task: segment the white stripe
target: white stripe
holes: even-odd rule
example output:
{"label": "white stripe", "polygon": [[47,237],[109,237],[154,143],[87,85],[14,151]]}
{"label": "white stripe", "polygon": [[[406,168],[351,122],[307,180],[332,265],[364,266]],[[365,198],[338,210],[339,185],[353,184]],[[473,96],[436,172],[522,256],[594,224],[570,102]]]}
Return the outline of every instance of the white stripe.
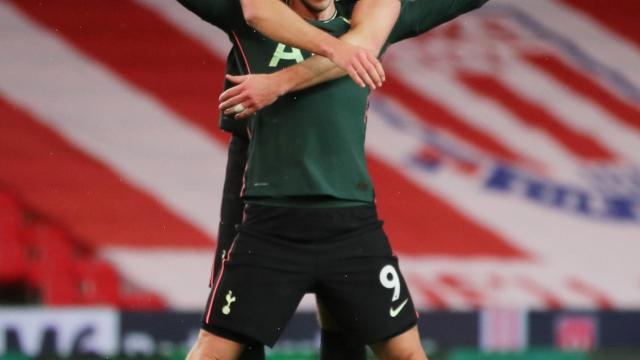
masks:
{"label": "white stripe", "polygon": [[615,119],[611,118],[609,114],[596,104],[569,90],[564,84],[560,83],[546,73],[522,62],[513,61],[505,65],[504,70],[495,75],[516,92],[522,94],[543,107],[576,132],[598,140],[607,148],[615,154],[623,155],[629,160],[640,161],[640,134],[636,130],[624,125]]}
{"label": "white stripe", "polygon": [[390,64],[394,71],[404,82],[420,92],[446,106],[448,110],[470,126],[493,137],[509,148],[513,152],[523,157],[533,159],[546,166],[556,178],[568,181],[582,181],[576,174],[576,159],[571,156],[554,140],[544,132],[523,124],[512,115],[499,105],[475,94],[450,76],[433,71],[421,64],[410,54],[402,52],[408,56],[401,58],[395,58]]}
{"label": "white stripe", "polygon": [[617,71],[634,83],[636,87],[640,87],[640,73],[636,70],[640,68],[640,52],[637,46],[599,24],[587,15],[559,1],[549,0],[523,1],[501,0],[494,0],[496,4],[505,4],[516,8],[532,16],[540,23],[573,42],[591,57]]}
{"label": "white stripe", "polygon": [[118,76],[78,52],[72,47],[31,21],[4,1],[0,6],[0,23],[18,37],[5,36],[8,32],[2,30],[0,40],[0,92],[10,100],[30,110],[44,123],[60,132],[69,141],[117,171],[130,183],[148,192],[178,214],[202,229],[212,237],[216,234],[226,158],[224,146],[214,141],[148,95],[120,80]]}
{"label": "white stripe", "polygon": [[[585,267],[575,268],[572,263],[558,264],[537,259],[530,262],[510,260],[506,261],[492,258],[463,258],[438,256],[411,256],[403,255],[400,260],[402,271],[405,276],[424,281],[425,284],[437,284],[437,278],[443,274],[454,274],[469,283],[471,288],[481,294],[485,301],[484,308],[514,308],[547,309],[542,298],[526,289],[517,279],[522,278],[531,279],[555,296],[568,308],[596,308],[597,302],[568,287],[568,280],[576,278],[598,287],[620,308],[630,309],[637,308],[639,302],[634,280],[640,275],[638,269],[621,278],[620,273],[607,268],[604,276],[598,275],[594,278],[595,271],[585,271]],[[455,297],[441,287],[434,286],[433,290],[444,297],[447,301],[454,300],[450,309],[463,310],[471,310],[471,305]],[[627,285],[625,289],[607,286],[605,281],[613,281]],[[492,284],[496,277],[503,282],[499,287]],[[413,297],[420,296],[420,292],[412,292]]]}
{"label": "white stripe", "polygon": [[123,276],[134,284],[155,292],[168,302],[169,306],[174,309],[197,310],[201,311],[205,310],[205,303],[209,294],[208,282],[210,273],[206,270],[211,266],[212,252],[180,249],[151,249],[137,250],[129,248],[111,248],[102,252],[103,256],[116,265]]}
{"label": "white stripe", "polygon": [[[414,281],[420,281],[420,288],[427,288],[438,295],[446,303],[447,309],[454,310],[463,310],[470,309],[471,306],[460,292],[448,285],[442,283],[437,277],[443,272],[427,274],[421,271],[407,271],[401,258],[400,263],[401,270],[404,277],[412,279]],[[423,298],[421,292],[411,290],[411,294],[414,302],[414,306],[418,307],[422,304],[429,304],[428,299]],[[413,284],[408,284],[410,290]]]}
{"label": "white stripe", "polygon": [[198,40],[220,58],[225,59],[231,48],[231,43],[228,37],[224,32],[212,25],[202,20],[175,1],[139,0],[134,0],[162,16],[169,22],[194,38]]}

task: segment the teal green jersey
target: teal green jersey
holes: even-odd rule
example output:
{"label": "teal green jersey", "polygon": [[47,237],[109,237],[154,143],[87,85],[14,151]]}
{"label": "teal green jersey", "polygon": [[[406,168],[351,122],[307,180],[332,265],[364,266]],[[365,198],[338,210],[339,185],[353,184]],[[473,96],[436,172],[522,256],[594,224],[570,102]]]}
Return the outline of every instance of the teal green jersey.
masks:
{"label": "teal green jersey", "polygon": [[[250,145],[244,192],[245,199],[280,204],[284,200],[317,198],[320,202],[337,203],[326,200],[338,200],[357,203],[373,201],[373,187],[366,167],[364,147],[368,90],[358,87],[348,76],[309,89],[284,95],[273,104],[258,112],[249,122]],[[253,73],[270,73],[300,62],[312,55],[308,52],[276,43],[251,30],[237,32],[238,46],[242,46],[243,61],[247,61],[246,68]],[[349,21],[342,9],[329,20],[312,24],[336,36],[340,36],[350,29]]]}
{"label": "teal green jersey", "polygon": [[[221,126],[227,130],[246,133],[251,139],[243,195],[246,200],[276,205],[302,199],[314,199],[329,203],[368,203],[374,200],[373,187],[366,167],[364,147],[368,90],[359,87],[347,76],[305,90],[284,95],[273,104],[261,110],[246,123],[222,117]],[[234,46],[228,58],[228,71],[233,74],[271,73],[303,61],[313,54],[272,41],[247,25],[243,18],[238,0],[179,0],[202,18],[226,31]],[[405,0],[398,20],[387,42],[392,43],[418,35],[463,13],[482,5],[486,0]],[[353,2],[336,2],[338,10],[331,19],[324,21],[312,21],[313,25],[337,37],[350,30],[349,20]]]}

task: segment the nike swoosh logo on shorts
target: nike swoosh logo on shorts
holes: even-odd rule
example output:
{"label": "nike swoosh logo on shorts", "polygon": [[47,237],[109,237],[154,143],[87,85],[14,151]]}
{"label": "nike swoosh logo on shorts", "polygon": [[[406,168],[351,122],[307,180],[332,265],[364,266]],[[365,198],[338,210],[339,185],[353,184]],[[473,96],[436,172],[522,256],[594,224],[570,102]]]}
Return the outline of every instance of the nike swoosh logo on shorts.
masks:
{"label": "nike swoosh logo on shorts", "polygon": [[398,307],[394,309],[395,308],[391,307],[389,312],[390,316],[394,318],[400,313],[407,303],[409,299],[405,299]]}

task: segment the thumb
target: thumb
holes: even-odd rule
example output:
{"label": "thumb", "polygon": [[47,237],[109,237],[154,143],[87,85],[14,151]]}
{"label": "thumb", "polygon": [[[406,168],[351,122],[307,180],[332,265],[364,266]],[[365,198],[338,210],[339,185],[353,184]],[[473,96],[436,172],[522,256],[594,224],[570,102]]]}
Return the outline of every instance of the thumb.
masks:
{"label": "thumb", "polygon": [[224,77],[226,77],[226,79],[236,84],[239,84],[245,81],[247,77],[248,76],[237,76],[228,74]]}

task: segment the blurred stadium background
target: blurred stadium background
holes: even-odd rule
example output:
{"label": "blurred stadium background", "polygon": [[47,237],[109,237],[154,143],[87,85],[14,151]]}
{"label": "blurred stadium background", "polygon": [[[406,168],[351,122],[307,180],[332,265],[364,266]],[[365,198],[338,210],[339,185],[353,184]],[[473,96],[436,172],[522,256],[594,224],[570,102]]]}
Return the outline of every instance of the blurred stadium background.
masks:
{"label": "blurred stadium background", "polygon": [[[422,314],[420,327],[432,359],[640,359],[640,21],[639,0],[493,0],[484,8],[419,38],[396,45],[384,58],[389,80],[371,97],[367,150],[382,216]],[[208,278],[215,244],[228,137],[217,129],[216,108],[229,44],[225,36],[169,0],[1,0],[0,5],[0,336],[1,359],[116,357],[181,358],[197,332],[200,311],[206,299]],[[270,359],[313,359],[318,342],[313,299],[305,299],[285,336],[270,354]]]}

